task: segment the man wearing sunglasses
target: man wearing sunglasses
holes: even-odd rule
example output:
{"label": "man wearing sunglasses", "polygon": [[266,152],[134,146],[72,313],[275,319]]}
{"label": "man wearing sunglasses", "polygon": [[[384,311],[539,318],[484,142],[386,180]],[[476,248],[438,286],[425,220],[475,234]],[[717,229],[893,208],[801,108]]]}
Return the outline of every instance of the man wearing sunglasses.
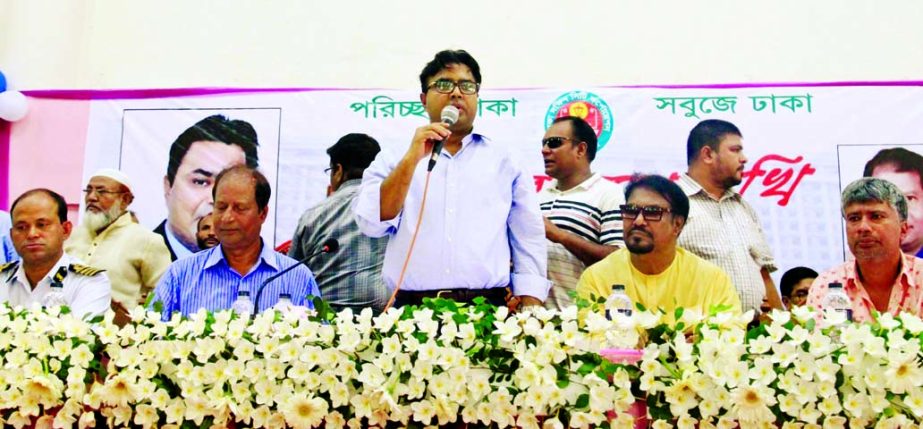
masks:
{"label": "man wearing sunglasses", "polygon": [[585,268],[597,262],[622,246],[622,221],[619,206],[625,202],[620,187],[591,171],[590,165],[595,157],[597,149],[597,136],[592,127],[580,117],[567,116],[556,119],[548,129],[542,141],[542,153],[546,174],[555,180],[543,188],[540,195],[542,213],[545,217],[545,231],[548,242],[548,276],[553,285],[545,304],[547,308],[562,309],[574,303],[570,295]]}
{"label": "man wearing sunglasses", "polygon": [[577,285],[577,296],[595,304],[611,294],[613,285],[623,285],[630,299],[648,309],[661,309],[671,318],[676,308],[693,309],[704,314],[717,306],[723,306],[739,314],[741,310],[740,301],[727,275],[717,266],[678,246],[677,240],[684,227],[689,211],[689,200],[680,188],[665,177],[654,175],[640,176],[635,175],[625,189],[626,204],[621,207],[623,223],[625,248],[612,253],[604,259],[585,270]]}
{"label": "man wearing sunglasses", "polygon": [[[424,298],[443,297],[466,303],[481,295],[495,305],[506,305],[506,288],[510,286],[522,305],[542,305],[550,285],[546,277],[546,248],[543,223],[534,188],[534,181],[514,160],[506,145],[472,131],[477,110],[481,76],[478,64],[466,51],[441,51],[424,68],[420,76],[421,90],[420,99],[431,121],[417,128],[405,153],[398,158],[384,150],[367,169],[354,207],[357,223],[364,234],[374,237],[389,236],[381,275],[389,289],[394,290],[403,272],[404,276],[395,302],[396,306],[421,303]],[[451,126],[441,123],[441,111],[449,104],[458,109],[458,120]],[[444,146],[431,173],[426,172],[435,142],[444,139]],[[418,222],[419,231],[406,272],[404,266]],[[425,210],[419,211],[425,195]]]}
{"label": "man wearing sunglasses", "polygon": [[759,310],[765,296],[771,308],[782,308],[781,299],[769,274],[776,269],[775,262],[754,209],[732,188],[741,183],[747,158],[743,154],[742,133],[733,123],[720,120],[704,120],[692,129],[687,140],[687,152],[688,172],[680,177],[678,183],[690,200],[690,213],[686,228],[679,241],[681,246],[719,266],[729,275],[739,294],[744,310]]}

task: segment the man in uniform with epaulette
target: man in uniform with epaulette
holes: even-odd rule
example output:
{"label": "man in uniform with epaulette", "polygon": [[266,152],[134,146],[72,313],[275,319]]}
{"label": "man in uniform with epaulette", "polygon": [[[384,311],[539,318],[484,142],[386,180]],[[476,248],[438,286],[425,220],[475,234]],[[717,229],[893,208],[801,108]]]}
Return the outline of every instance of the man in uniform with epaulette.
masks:
{"label": "man in uniform with epaulette", "polygon": [[106,275],[102,270],[84,265],[64,252],[63,243],[72,230],[72,225],[67,219],[66,203],[62,196],[48,189],[35,189],[26,192],[15,200],[11,208],[12,224],[10,235],[14,245],[22,260],[0,266],[0,279],[3,283],[0,289],[0,302],[7,302],[11,305],[30,306],[34,303],[41,303],[54,288],[59,287],[63,302],[79,317],[91,317],[103,314],[110,307],[111,295],[111,285]]}

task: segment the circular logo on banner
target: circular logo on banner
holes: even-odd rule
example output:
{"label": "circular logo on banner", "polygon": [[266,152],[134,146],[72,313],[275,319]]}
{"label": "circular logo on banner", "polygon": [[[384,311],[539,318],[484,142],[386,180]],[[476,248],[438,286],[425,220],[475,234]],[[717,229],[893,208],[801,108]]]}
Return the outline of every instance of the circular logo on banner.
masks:
{"label": "circular logo on banner", "polygon": [[607,103],[601,98],[593,93],[582,91],[571,91],[560,96],[550,105],[545,117],[545,130],[550,126],[556,118],[567,116],[574,116],[583,119],[594,129],[598,138],[597,151],[601,150],[606,144],[611,136],[613,123],[612,113]]}

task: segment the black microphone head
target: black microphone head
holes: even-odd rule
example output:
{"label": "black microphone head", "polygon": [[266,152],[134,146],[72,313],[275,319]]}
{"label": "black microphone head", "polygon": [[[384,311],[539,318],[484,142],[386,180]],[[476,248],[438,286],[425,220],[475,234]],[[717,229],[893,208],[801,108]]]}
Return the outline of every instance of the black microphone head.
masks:
{"label": "black microphone head", "polygon": [[449,126],[453,125],[457,122],[459,115],[459,111],[456,107],[451,105],[447,105],[442,109],[441,114],[441,122]]}
{"label": "black microphone head", "polygon": [[323,242],[322,247],[322,253],[329,253],[336,252],[339,248],[339,243],[335,238],[330,238]]}

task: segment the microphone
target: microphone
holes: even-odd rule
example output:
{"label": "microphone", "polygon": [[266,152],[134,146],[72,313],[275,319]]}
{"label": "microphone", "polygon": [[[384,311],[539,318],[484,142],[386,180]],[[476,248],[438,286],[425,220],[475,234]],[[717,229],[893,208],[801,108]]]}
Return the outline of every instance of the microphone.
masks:
{"label": "microphone", "polygon": [[[447,126],[451,126],[458,121],[459,111],[455,106],[447,105],[441,110],[441,122]],[[441,152],[445,139],[441,139],[434,142],[431,155],[429,162],[427,172],[432,171]]]}
{"label": "microphone", "polygon": [[321,254],[336,252],[339,248],[339,242],[333,238],[329,238],[322,243],[319,250],[306,256],[293,265],[271,276],[261,283],[254,298],[254,307],[253,318],[258,314],[260,297],[266,285],[295,268],[305,263],[314,257]]}

